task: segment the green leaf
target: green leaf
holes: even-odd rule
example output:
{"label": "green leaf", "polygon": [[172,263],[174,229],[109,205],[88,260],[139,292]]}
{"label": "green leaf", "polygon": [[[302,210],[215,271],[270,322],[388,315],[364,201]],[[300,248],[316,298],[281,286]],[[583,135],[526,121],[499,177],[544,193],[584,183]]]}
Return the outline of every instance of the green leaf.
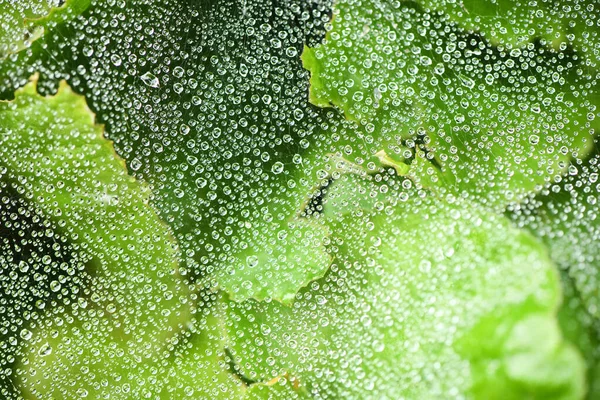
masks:
{"label": "green leaf", "polygon": [[485,37],[497,44],[502,44],[517,48],[526,45],[534,38],[542,38],[558,44],[565,40],[562,19],[558,16],[560,3],[568,4],[564,1],[545,1],[533,3],[516,0],[484,0],[480,1],[466,0],[459,3],[445,0],[420,0],[419,3],[425,8],[438,10],[442,12],[452,20],[460,24],[464,29],[481,32]]}
{"label": "green leaf", "polygon": [[27,47],[43,34],[43,28],[35,26],[30,27],[26,19],[38,18],[47,14],[51,11],[52,7],[50,2],[39,0],[23,1],[24,2],[3,1],[0,5],[0,19],[2,22],[0,25],[0,59],[5,57],[10,54],[16,53]]}
{"label": "green leaf", "polygon": [[599,60],[599,54],[592,44],[598,42],[600,31],[598,24],[600,9],[595,1],[589,0],[574,2],[566,0],[556,0],[533,2],[517,0],[464,0],[459,2],[448,0],[419,0],[418,3],[425,8],[442,12],[452,21],[457,23],[466,30],[479,32],[493,43],[511,48],[525,47],[536,39],[543,40],[556,49],[564,48],[568,45],[572,46],[593,64],[596,68],[600,67]]}
{"label": "green leaf", "polygon": [[530,198],[522,204],[512,208],[511,218],[519,225],[527,228],[542,239],[548,246],[552,259],[569,275],[587,310],[594,318],[600,319],[600,265],[598,239],[600,232],[598,204],[600,198],[597,181],[600,158],[597,154],[584,161],[572,163],[569,168],[569,175],[543,192],[539,196]]}
{"label": "green leaf", "polygon": [[558,315],[561,328],[565,338],[576,346],[585,359],[587,368],[587,380],[589,384],[588,392],[586,398],[592,400],[600,397],[600,380],[598,380],[600,372],[599,366],[600,358],[600,340],[598,320],[590,315],[586,310],[584,305],[574,285],[573,279],[569,277],[566,271],[561,271],[561,280],[563,288],[564,299]]}
{"label": "green leaf", "polygon": [[569,159],[584,157],[592,147],[594,130],[598,127],[592,102],[597,94],[596,78],[581,71],[571,53],[551,51],[538,44],[531,44],[525,49],[508,52],[448,22],[437,14],[427,13],[410,2],[380,3],[376,1],[343,0],[335,3],[331,28],[323,45],[305,49],[303,56],[304,65],[311,73],[310,101],[319,106],[334,106],[342,110],[347,118],[363,126],[375,140],[367,153],[374,154],[381,150],[393,155],[399,137],[405,142],[419,140],[443,173],[438,183],[448,192],[461,197],[467,196],[495,211],[500,211],[508,204],[520,200],[566,172]]}
{"label": "green leaf", "polygon": [[[183,271],[204,284],[223,288],[239,299],[272,297],[284,302],[291,301],[298,289],[324,273],[331,261],[321,245],[313,251],[312,245],[326,240],[327,229],[297,216],[319,182],[318,178],[298,172],[306,139],[301,140],[315,123],[309,120],[315,113],[299,94],[306,86],[298,55],[301,31],[296,27],[272,60],[260,58],[253,64],[247,60],[255,58],[255,49],[278,39],[278,33],[290,26],[286,20],[267,15],[256,7],[232,6],[228,1],[217,1],[210,4],[177,3],[123,8],[125,3],[95,2],[80,19],[56,25],[48,39],[12,64],[4,63],[12,78],[32,68],[42,71],[42,88],[50,92],[56,75],[64,76],[81,91],[90,94],[91,106],[108,125],[119,154],[128,159],[132,173],[154,185],[153,202],[164,220],[172,227],[184,254]],[[159,68],[130,56],[140,47],[162,48],[159,58],[166,68]],[[119,24],[100,27],[89,22],[107,15],[125,16]],[[272,29],[260,35],[249,35],[245,27],[248,22],[257,27],[272,24]],[[162,141],[155,133],[167,127],[176,127],[173,142]],[[145,20],[151,21],[155,35],[132,35]],[[99,45],[97,38],[131,37],[114,46]],[[131,106],[153,98],[152,114]],[[278,116],[272,118],[256,106],[256,98],[264,108],[277,107]],[[198,82],[210,83],[220,95],[212,97],[211,90],[199,91]],[[235,114],[213,112],[214,108],[235,110]],[[173,49],[185,53],[186,57],[172,57]],[[165,24],[164,13],[177,21]],[[163,49],[163,40],[172,40],[173,44]],[[243,41],[249,43],[245,48],[232,45]],[[200,50],[189,53],[190,42]],[[257,78],[270,70],[270,79]],[[255,22],[245,16],[246,11],[256,18]],[[230,48],[232,55],[222,51],[223,46]],[[290,18],[294,15],[290,9],[285,9]],[[258,79],[243,78],[249,73]],[[197,123],[207,118],[211,124]],[[224,87],[221,82],[236,83]],[[129,42],[139,43],[132,49]],[[193,103],[195,111],[187,111]],[[268,148],[258,151],[268,142]]]}
{"label": "green leaf", "polygon": [[[53,310],[42,320],[33,317],[30,354],[16,369],[31,388],[57,387],[48,397],[66,398],[116,396],[120,398],[175,397],[227,398],[246,395],[271,398],[304,396],[285,377],[295,376],[313,398],[381,397],[434,398],[579,398],[583,393],[581,358],[561,337],[554,318],[560,293],[553,268],[540,244],[480,206],[496,211],[562,176],[570,157],[581,158],[591,144],[594,110],[588,100],[596,82],[571,50],[555,53],[536,43],[512,54],[460,29],[445,18],[405,3],[399,12],[392,2],[354,2],[351,15],[368,23],[349,24],[369,44],[344,48],[353,60],[334,59],[327,66],[316,50],[307,50],[305,60],[315,69],[311,99],[322,108],[333,104],[349,117],[344,121],[336,110],[315,109],[304,103],[304,75],[296,55],[305,40],[293,23],[305,28],[328,12],[303,6],[304,1],[254,3],[222,1],[167,1],[162,3],[98,1],[78,20],[59,24],[35,47],[11,56],[7,87],[38,68],[46,79],[41,92],[52,92],[57,76],[68,78],[76,91],[86,93],[91,106],[108,125],[119,154],[127,160],[132,174],[153,184],[153,203],[179,239],[185,272],[203,284],[227,292],[227,344],[219,316],[189,322],[182,311],[177,326],[159,324],[165,337],[155,337],[158,320],[178,308],[156,294],[171,287],[168,283],[155,290],[155,281],[171,279],[151,270],[139,270],[145,284],[118,271],[131,267],[121,256],[173,271],[177,251],[149,245],[147,239],[124,241],[127,249],[107,245],[116,229],[94,231],[95,219],[81,227],[69,202],[35,187],[59,166],[37,169],[37,163],[75,152],[36,138],[27,145],[51,149],[27,164],[36,166],[13,177],[6,166],[6,183],[48,219],[49,231],[67,237],[86,260],[95,292],[114,292],[130,313],[111,320],[110,307],[86,292],[66,309]],[[21,132],[52,132],[78,114],[61,103],[47,117],[36,103],[21,114]],[[83,181],[102,168],[86,165],[86,151],[76,151],[85,162],[65,171]],[[332,153],[368,170],[354,174],[323,162]],[[203,316],[212,312],[202,293],[191,295]],[[148,231],[165,243],[164,226],[147,223]],[[227,364],[241,374],[244,382],[259,380],[246,388],[226,370]],[[144,202],[137,210],[116,210],[115,215],[136,215],[151,208]],[[339,34],[335,21],[329,44],[347,39],[350,33]],[[350,78],[331,75],[331,67],[349,68]],[[80,128],[64,133],[77,146]],[[61,219],[51,214],[57,208],[72,215]],[[101,252],[107,249],[120,258],[111,261]],[[369,85],[360,96],[354,90],[365,82]],[[155,318],[144,320],[145,306]],[[87,216],[90,206],[74,209]],[[31,130],[29,118],[42,121]],[[109,268],[115,284],[103,275]],[[337,90],[347,84],[350,95]],[[396,32],[395,39],[378,34]],[[97,189],[83,184],[84,193]],[[135,299],[148,299],[134,308]]]}
{"label": "green leaf", "polygon": [[328,229],[317,222],[302,217],[285,223],[266,223],[262,221],[251,221],[258,225],[241,230],[241,236],[247,239],[238,244],[242,249],[234,252],[229,258],[230,266],[217,278],[219,287],[228,292],[233,300],[243,301],[251,297],[260,300],[271,298],[289,304],[294,298],[299,289],[315,279],[322,277],[330,264],[331,258],[324,249]]}
{"label": "green leaf", "polygon": [[85,268],[88,258],[74,250],[73,246],[64,235],[49,227],[46,219],[12,191],[7,189],[7,183],[0,181],[2,196],[2,205],[0,209],[0,304],[2,310],[0,317],[0,363],[3,367],[0,376],[0,397],[7,400],[18,400],[18,390],[13,383],[14,375],[13,368],[19,355],[18,348],[28,338],[25,334],[31,321],[42,317],[47,310],[67,307],[73,302],[77,302],[81,292],[89,281],[90,277]]}
{"label": "green leaf", "polygon": [[[26,47],[20,47],[19,51],[10,53],[0,59],[0,74],[6,78],[0,83],[0,99],[7,100],[13,98],[15,90],[25,85],[32,74],[40,75],[38,87],[43,94],[55,92],[60,78],[69,78],[70,84],[79,83],[78,79],[72,79],[75,71],[71,71],[68,75],[61,74],[63,68],[59,65],[66,60],[74,60],[77,52],[73,45],[73,41],[77,41],[82,35],[72,27],[82,23],[79,16],[85,13],[92,5],[91,0],[67,0],[59,7],[53,7],[45,14],[36,18],[24,20],[28,30],[36,33],[35,40],[29,40]],[[76,61],[79,72],[89,67],[89,58],[83,58]],[[47,90],[48,85],[52,86],[52,90]]]}
{"label": "green leaf", "polygon": [[[297,216],[319,182],[317,178],[297,173],[310,130],[311,118],[315,113],[300,95],[307,85],[298,55],[303,32],[296,26],[283,41],[282,34],[299,11],[285,8],[286,18],[265,14],[261,7],[247,7],[223,0],[209,3],[185,2],[160,3],[152,7],[132,5],[126,9],[118,2],[96,2],[79,20],[57,28],[58,40],[45,43],[57,56],[36,60],[36,54],[28,64],[41,64],[42,75],[65,75],[77,88],[91,95],[92,107],[107,124],[119,154],[128,160],[132,173],[154,185],[153,202],[164,220],[172,227],[182,249],[185,271],[195,280],[223,288],[239,299],[271,297],[288,303],[300,287],[323,274],[329,264],[329,257],[320,245],[313,252],[312,244],[326,240],[327,229]],[[268,47],[274,39],[283,43],[270,58],[257,57],[255,49]],[[106,15],[125,16],[117,24],[100,27],[89,22]],[[144,55],[131,56],[147,46],[149,52],[159,51],[156,64],[143,62]],[[153,103],[151,114],[133,106],[148,99]],[[167,127],[175,129],[173,138],[165,141],[157,134]],[[111,47],[101,43],[109,37],[127,37]],[[139,21],[152,21],[145,32],[138,34]],[[172,22],[165,22],[164,14],[171,16]],[[264,112],[272,109],[276,116]]]}
{"label": "green leaf", "polygon": [[[86,268],[91,276],[91,282],[74,308],[74,316],[62,315],[65,310],[57,309],[56,319],[43,326],[38,322],[32,322],[23,347],[23,357],[29,361],[20,367],[28,370],[32,365],[39,375],[36,379],[27,378],[28,372],[19,376],[28,393],[33,390],[62,390],[55,382],[62,374],[60,369],[50,368],[39,355],[39,346],[52,341],[57,335],[75,345],[80,335],[98,345],[94,348],[102,354],[126,349],[131,360],[159,349],[189,317],[189,289],[178,274],[178,249],[169,230],[148,204],[150,193],[146,187],[128,175],[123,161],[116,156],[111,143],[103,138],[103,127],[94,124],[94,118],[82,96],[76,95],[63,81],[56,96],[44,97],[37,94],[35,79],[16,92],[14,101],[0,103],[0,179],[46,218],[48,226],[57,230],[72,242],[76,250],[90,260]],[[83,378],[82,387],[93,387],[94,379],[100,379],[107,366],[98,360],[90,369],[99,368],[91,378]],[[62,323],[71,334],[61,337]]]}
{"label": "green leaf", "polygon": [[[90,329],[64,319],[64,324],[58,328],[48,323],[41,330],[40,336],[45,339],[34,346],[28,359],[15,370],[23,381],[38,389],[23,393],[26,398],[44,399],[49,398],[103,398],[117,396],[121,399],[160,398],[170,399],[174,398],[213,399],[243,399],[247,388],[229,369],[226,358],[222,320],[218,310],[208,305],[206,313],[200,313],[158,351],[149,347],[146,353],[131,354],[132,344],[127,347],[116,345],[108,332],[103,331],[105,321],[92,319],[86,315],[86,321],[97,324],[99,328]],[[59,321],[61,317],[53,316],[52,321]],[[42,385],[51,376],[53,380]],[[147,341],[141,344],[147,346]]]}
{"label": "green leaf", "polygon": [[517,225],[527,228],[545,242],[552,258],[562,270],[565,301],[561,310],[561,324],[566,335],[579,348],[586,358],[590,386],[588,398],[595,399],[600,395],[600,389],[598,385],[599,363],[600,357],[598,344],[600,332],[600,292],[598,288],[600,281],[600,261],[598,257],[598,239],[600,232],[598,205],[600,198],[597,181],[600,157],[596,153],[585,160],[573,161],[569,168],[569,174],[561,180],[536,196],[511,209],[509,215]]}
{"label": "green leaf", "polygon": [[70,19],[84,11],[90,4],[91,0],[67,0],[60,6],[53,6],[52,2],[44,0],[27,0],[18,2],[6,0],[0,5],[0,19],[2,22],[0,25],[0,60],[11,54],[15,54],[31,46],[33,42],[43,36],[47,27],[51,27],[60,22]]}
{"label": "green leaf", "polygon": [[[557,274],[542,245],[529,234],[512,227],[508,220],[468,203],[445,204],[430,195],[423,197],[412,190],[409,197],[389,194],[383,203],[378,194],[383,186],[394,187],[394,181],[356,177],[348,182],[354,182],[356,197],[363,197],[364,201],[330,199],[323,205],[333,232],[329,247],[335,259],[327,275],[301,290],[292,306],[288,307],[274,302],[229,304],[229,340],[233,355],[243,374],[251,379],[265,381],[286,372],[298,377],[313,395],[336,398],[363,397],[446,398],[459,395],[474,398],[521,399],[577,399],[583,397],[585,375],[583,361],[577,351],[562,338],[555,316],[560,302],[560,288]],[[328,192],[326,196],[347,195],[347,183],[346,189]],[[523,365],[535,366],[533,370],[522,370]],[[341,204],[339,211],[326,209]]]}
{"label": "green leaf", "polygon": [[[163,360],[154,356],[151,362],[157,382],[153,385],[155,389],[155,394],[160,394],[160,398],[171,399],[240,399],[244,398],[246,387],[238,377],[231,373],[225,348],[226,339],[223,321],[223,313],[218,304],[211,300],[201,313],[197,313],[192,324],[179,337],[175,348],[168,357]],[[143,383],[139,389],[144,390]]]}
{"label": "green leaf", "polygon": [[[277,302],[268,300],[261,302],[252,299],[242,302],[229,301],[225,296],[223,305],[227,311],[227,329],[228,347],[231,351],[233,360],[238,367],[241,374],[250,380],[264,383],[288,373],[298,377],[304,383],[310,387],[312,383],[303,368],[310,368],[320,361],[325,354],[320,346],[324,328],[313,318],[305,319],[306,314],[305,305],[299,307],[301,300],[290,306]],[[302,288],[299,293],[303,297],[308,288]]]}
{"label": "green leaf", "polygon": [[[302,166],[284,174],[285,177],[272,179],[266,182],[262,190],[274,199],[257,207],[253,204],[246,205],[242,213],[246,219],[238,225],[235,239],[231,240],[231,247],[227,247],[228,253],[215,272],[207,277],[209,281],[214,279],[214,283],[205,283],[205,286],[220,288],[227,292],[229,300],[242,301],[252,298],[258,300],[276,300],[287,305],[293,302],[298,291],[310,282],[322,277],[331,264],[331,257],[326,247],[329,242],[330,228],[323,222],[318,212],[309,211],[311,201],[322,194],[322,188],[327,185],[328,180],[346,170],[359,171],[345,160],[325,152],[321,148],[307,153],[307,158],[302,160]],[[277,197],[285,191],[285,198]]]}

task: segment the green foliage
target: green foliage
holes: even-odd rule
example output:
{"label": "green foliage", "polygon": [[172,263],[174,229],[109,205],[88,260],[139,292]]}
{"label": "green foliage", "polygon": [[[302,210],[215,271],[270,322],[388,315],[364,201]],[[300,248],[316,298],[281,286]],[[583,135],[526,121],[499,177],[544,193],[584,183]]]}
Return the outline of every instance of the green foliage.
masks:
{"label": "green foliage", "polygon": [[67,0],[60,6],[54,6],[48,1],[36,0],[24,2],[16,2],[7,0],[0,3],[1,7],[0,15],[3,22],[0,26],[0,58],[4,58],[12,54],[15,54],[29,47],[37,40],[44,35],[45,29],[50,28],[61,22],[71,19],[85,10],[90,5],[90,0]]}
{"label": "green foliage", "polygon": [[[68,321],[39,322],[21,331],[20,336],[26,338],[24,353],[30,359],[16,368],[25,370],[20,377],[26,387],[33,383],[32,393],[50,393],[55,389],[64,396],[75,397],[75,392],[65,392],[54,384],[63,374],[54,365],[77,367],[67,360],[77,351],[106,351],[115,344],[134,358],[160,347],[189,316],[188,288],[177,273],[177,249],[167,226],[162,223],[148,204],[149,191],[128,175],[123,162],[116,155],[109,141],[103,138],[102,127],[94,124],[94,116],[87,107],[84,98],[77,95],[63,82],[55,96],[43,97],[37,94],[35,77],[28,85],[16,92],[14,101],[0,103],[1,148],[5,149],[2,155],[2,179],[34,208],[47,218],[49,226],[65,235],[88,260],[86,268],[93,286],[105,288],[89,300],[80,298],[74,309],[76,318],[66,317]],[[103,329],[93,330],[81,339],[91,342],[78,343],[75,337],[82,336],[79,330],[88,331],[98,321],[108,321],[109,325]],[[116,368],[105,363],[96,363],[90,370],[98,368],[105,373]],[[48,350],[54,359],[43,358]],[[60,278],[53,290],[60,291]],[[90,390],[78,386],[72,390]],[[131,308],[141,311],[132,315]],[[66,339],[68,346],[59,344]]]}
{"label": "green foliage", "polygon": [[216,0],[134,0],[0,1],[0,104],[0,395],[4,398],[292,399],[335,398],[598,399],[600,305],[598,263],[598,78],[600,9],[593,1],[445,0],[393,1],[369,0]]}
{"label": "green foliage", "polygon": [[[511,227],[508,220],[488,213],[473,205],[456,204],[440,206],[434,197],[404,202],[399,199],[385,206],[376,198],[379,188],[372,183],[352,181],[365,187],[362,199],[371,198],[372,206],[350,200],[343,201],[348,206],[339,213],[330,209],[333,235],[330,244],[338,249],[330,274],[301,291],[293,307],[252,302],[235,306],[230,331],[233,352],[246,377],[265,380],[289,370],[316,393],[333,398],[366,397],[374,389],[385,398],[401,391],[406,398],[428,398],[435,395],[450,396],[454,390],[480,399],[495,398],[580,398],[585,391],[583,361],[573,347],[562,339],[556,319],[560,295],[558,277],[541,244],[528,234]],[[357,364],[348,365],[348,360],[362,360]],[[335,377],[327,380],[317,378],[323,375]],[[314,329],[315,325],[325,325],[326,329]],[[397,379],[384,379],[394,373]],[[242,337],[235,332],[247,332]]]}
{"label": "green foliage", "polygon": [[589,0],[578,1],[558,0],[531,2],[515,0],[466,0],[461,2],[446,0],[425,0],[418,2],[425,7],[440,11],[447,15],[450,20],[457,23],[465,29],[477,31],[493,43],[511,48],[520,48],[534,40],[542,40],[551,47],[564,50],[568,46],[572,46],[585,57],[595,68],[599,67],[599,55],[597,41],[600,31],[599,26],[600,9],[595,1]]}
{"label": "green foliage", "polygon": [[[472,35],[411,3],[393,3],[377,6],[377,1],[339,1],[334,8],[333,29],[329,31],[325,44],[312,49],[306,48],[303,54],[304,65],[311,73],[310,101],[317,106],[335,106],[341,109],[347,118],[365,126],[372,136],[380,138],[383,150],[390,155],[399,154],[402,148],[394,147],[397,137],[421,143],[428,149],[428,157],[438,165],[445,179],[440,180],[447,190],[459,196],[467,195],[495,210],[502,210],[508,203],[519,201],[566,171],[570,158],[582,158],[591,150],[593,139],[588,105],[574,97],[571,88],[587,81],[577,75],[577,62],[568,54],[555,52],[533,43],[509,53],[498,49],[482,38]],[[530,65],[523,65],[524,54],[536,54]],[[437,39],[438,51],[431,46],[432,37]],[[590,88],[590,94],[597,94],[597,88]],[[371,154],[381,149],[373,147]]]}

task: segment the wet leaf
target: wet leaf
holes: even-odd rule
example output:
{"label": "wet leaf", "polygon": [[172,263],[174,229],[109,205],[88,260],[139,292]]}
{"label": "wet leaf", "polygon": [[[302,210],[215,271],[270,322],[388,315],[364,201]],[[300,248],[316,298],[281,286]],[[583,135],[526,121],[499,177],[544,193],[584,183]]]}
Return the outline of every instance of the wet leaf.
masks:
{"label": "wet leaf", "polygon": [[44,35],[46,29],[55,25],[60,22],[70,19],[84,11],[90,5],[90,0],[43,1],[39,0],[29,0],[17,2],[8,0],[4,0],[0,5],[0,60],[30,47],[37,40]]}
{"label": "wet leaf", "polygon": [[[518,0],[479,1],[283,0],[91,0],[30,3],[7,1],[12,9],[36,14],[0,23],[12,33],[40,25],[37,40],[0,60],[0,98],[14,101],[0,104],[0,338],[0,398],[29,398],[208,399],[381,398],[424,399],[583,399],[596,397],[597,364],[595,230],[595,137],[598,127],[598,7],[588,0],[522,2]],[[35,73],[37,88],[26,82]]]}
{"label": "wet leaf", "polygon": [[[225,275],[219,279],[219,286],[228,292],[235,300],[244,300],[251,297],[260,300],[271,298],[287,304],[291,303],[299,289],[315,279],[323,276],[330,264],[331,260],[324,247],[327,236],[327,228],[317,223],[304,219],[297,219],[288,223],[254,227],[256,233],[249,229],[241,232],[247,232],[244,236],[248,238],[243,246],[249,250],[232,259],[232,264],[229,269],[231,275]],[[268,236],[264,236],[258,232],[268,232]],[[257,247],[263,251],[256,251]]]}
{"label": "wet leaf", "polygon": [[558,315],[560,325],[566,339],[576,346],[585,359],[588,370],[587,379],[589,386],[586,399],[594,399],[600,397],[600,389],[598,377],[600,373],[599,366],[600,355],[598,351],[600,338],[598,320],[590,315],[586,310],[579,294],[573,284],[573,280],[569,277],[565,271],[561,271],[561,280],[563,288],[564,299]]}
{"label": "wet leaf", "polygon": [[584,161],[572,164],[569,168],[571,173],[562,180],[551,186],[541,194],[512,209],[511,217],[520,225],[528,228],[546,242],[551,255],[556,262],[570,277],[587,311],[596,319],[600,319],[600,290],[598,285],[600,278],[600,265],[597,252],[599,232],[597,203],[599,199],[597,183],[599,158],[597,154]]}
{"label": "wet leaf", "polygon": [[[310,102],[319,106],[334,106],[342,110],[347,118],[361,124],[383,143],[383,149],[375,147],[369,152],[388,151],[400,136],[403,140],[421,143],[429,154],[428,160],[440,167],[445,178],[439,181],[449,192],[461,197],[466,196],[499,212],[509,203],[518,201],[566,172],[570,157],[584,157],[591,149],[595,128],[593,102],[597,95],[595,77],[578,73],[577,59],[567,52],[559,52],[531,43],[526,49],[508,52],[491,44],[483,38],[450,24],[436,13],[427,13],[413,3],[386,3],[353,0],[335,2],[332,26],[323,45],[305,49],[303,55],[304,66],[311,72]],[[590,90],[571,91],[572,85],[583,87],[588,83]]]}
{"label": "wet leaf", "polygon": [[[365,202],[344,201],[340,213],[329,211],[333,234],[330,244],[336,255],[329,273],[300,292],[293,306],[287,307],[280,304],[248,302],[231,306],[229,333],[233,354],[244,375],[264,382],[288,370],[305,383],[312,394],[324,397],[392,397],[401,392],[405,398],[418,398],[468,396],[475,398],[521,398],[526,394],[532,398],[580,398],[585,391],[585,371],[582,359],[573,346],[562,339],[556,317],[561,295],[557,274],[542,245],[530,235],[512,227],[507,219],[493,215],[473,205],[440,203],[431,196],[393,197],[377,212],[379,185],[368,181],[355,181],[355,191]],[[335,207],[336,202],[332,200],[323,207]]]}
{"label": "wet leaf", "polygon": [[593,44],[597,42],[600,31],[598,23],[599,11],[597,4],[589,0],[578,1],[548,0],[536,2],[530,2],[515,0],[468,0],[459,2],[444,0],[423,0],[419,2],[423,7],[441,11],[451,20],[460,24],[463,28],[480,32],[493,43],[506,46],[508,48],[521,48],[536,40],[543,40],[549,45],[557,49],[564,49],[568,46],[572,46],[597,68],[599,59],[597,50]]}
{"label": "wet leaf", "polygon": [[[90,285],[74,308],[75,316],[58,309],[56,318],[37,322],[28,327],[29,337],[23,345],[28,362],[20,365],[25,371],[32,366],[39,376],[34,378],[26,377],[28,373],[19,374],[20,381],[28,388],[28,393],[72,390],[67,397],[75,396],[75,390],[89,390],[108,368],[101,358],[110,358],[113,351],[127,351],[130,361],[161,348],[178,326],[187,320],[189,311],[188,288],[177,273],[178,257],[177,248],[169,230],[148,204],[150,193],[146,187],[128,175],[123,161],[116,156],[110,142],[103,138],[103,127],[94,124],[94,116],[87,107],[84,97],[75,94],[64,82],[55,96],[43,97],[37,94],[35,76],[30,83],[16,93],[14,101],[0,103],[0,139],[2,151],[2,180],[45,216],[48,226],[62,232],[89,261],[85,267],[93,277]],[[54,383],[64,374],[47,364],[38,347],[60,341],[80,347],[91,354],[106,354],[88,366],[88,371],[99,370],[91,376],[72,374],[69,379],[78,379],[78,387],[61,388]],[[84,346],[79,338],[94,343],[94,347]],[[69,361],[62,359],[63,365],[75,366]],[[61,352],[54,351],[55,364]]]}
{"label": "wet leaf", "polygon": [[287,376],[278,377],[266,383],[260,383],[251,385],[246,392],[246,400],[271,400],[306,399],[313,398],[297,387],[299,383],[295,379],[286,375]]}

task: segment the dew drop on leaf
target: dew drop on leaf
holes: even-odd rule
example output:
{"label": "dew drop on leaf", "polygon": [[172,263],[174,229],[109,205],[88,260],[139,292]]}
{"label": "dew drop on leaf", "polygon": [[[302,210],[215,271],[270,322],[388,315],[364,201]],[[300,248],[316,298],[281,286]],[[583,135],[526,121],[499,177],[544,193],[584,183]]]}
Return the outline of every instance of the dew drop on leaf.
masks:
{"label": "dew drop on leaf", "polygon": [[600,7],[595,0],[402,0],[0,0],[0,399],[38,399],[534,399],[589,400],[600,398],[600,230],[599,225]]}

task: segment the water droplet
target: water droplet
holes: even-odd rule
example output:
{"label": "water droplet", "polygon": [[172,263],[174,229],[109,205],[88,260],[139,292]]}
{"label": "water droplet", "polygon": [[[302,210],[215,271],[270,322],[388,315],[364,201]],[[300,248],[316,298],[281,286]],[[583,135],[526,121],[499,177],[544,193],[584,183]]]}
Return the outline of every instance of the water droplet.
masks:
{"label": "water droplet", "polygon": [[50,355],[52,352],[52,347],[46,342],[45,344],[41,346],[39,351],[38,354],[43,357]]}
{"label": "water droplet", "polygon": [[283,172],[284,170],[284,164],[281,162],[278,161],[273,164],[271,169],[274,174],[279,174]]}
{"label": "water droplet", "polygon": [[20,337],[24,340],[29,340],[32,338],[33,334],[32,332],[27,329],[22,329],[20,333]]}
{"label": "water droplet", "polygon": [[140,77],[144,84],[150,87],[154,88],[158,88],[160,85],[159,79],[156,76],[149,72],[147,72]]}
{"label": "water droplet", "polygon": [[258,265],[259,261],[257,256],[255,255],[251,255],[246,258],[246,264],[247,264],[249,268],[254,268]]}

